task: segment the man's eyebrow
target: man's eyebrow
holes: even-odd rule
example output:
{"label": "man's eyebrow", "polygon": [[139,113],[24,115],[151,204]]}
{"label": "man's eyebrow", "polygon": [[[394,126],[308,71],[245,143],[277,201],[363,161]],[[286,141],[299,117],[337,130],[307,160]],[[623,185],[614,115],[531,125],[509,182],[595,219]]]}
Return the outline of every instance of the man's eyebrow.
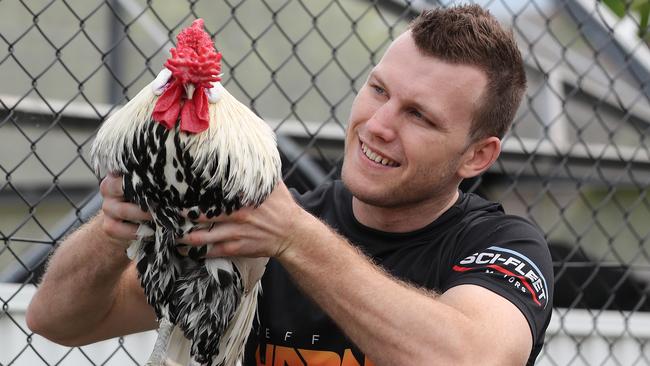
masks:
{"label": "man's eyebrow", "polygon": [[431,109],[420,103],[416,101],[409,101],[409,104],[414,108],[421,112],[427,117],[433,121],[441,130],[448,131],[448,121],[444,118],[443,118],[441,114],[436,112],[435,110]]}
{"label": "man's eyebrow", "polygon": [[[407,106],[408,106],[422,112],[425,116],[429,119],[441,130],[445,132],[449,130],[449,125],[447,120],[443,118],[441,114],[429,108],[425,107],[425,105],[419,102],[414,100],[409,99],[405,101]],[[374,68],[369,74],[368,81],[374,81],[383,86],[381,87],[386,87],[386,84],[378,74]]]}
{"label": "man's eyebrow", "polygon": [[368,81],[372,80],[373,79],[377,81],[378,82],[383,85],[384,84],[380,76],[378,76],[374,68],[369,74],[368,77]]}

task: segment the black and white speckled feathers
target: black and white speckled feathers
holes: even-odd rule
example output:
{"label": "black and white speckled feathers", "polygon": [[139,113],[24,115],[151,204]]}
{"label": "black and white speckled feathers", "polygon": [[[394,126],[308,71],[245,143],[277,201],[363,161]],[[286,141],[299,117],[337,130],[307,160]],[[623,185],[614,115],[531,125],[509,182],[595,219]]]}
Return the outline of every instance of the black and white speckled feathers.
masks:
{"label": "black and white speckled feathers", "polygon": [[125,198],[151,212],[155,222],[149,224],[155,236],[141,238],[135,258],[140,279],[149,303],[153,306],[158,317],[168,319],[182,329],[186,337],[192,341],[191,356],[203,365],[216,356],[219,341],[236,309],[243,291],[240,272],[223,259],[216,271],[216,277],[210,273],[199,253],[192,251],[188,257],[180,255],[176,247],[175,239],[190,230],[195,226],[180,215],[181,208],[189,208],[211,216],[239,208],[241,204],[238,199],[225,202],[220,186],[207,189],[197,188],[207,186],[200,176],[195,176],[192,170],[193,158],[185,151],[184,134],[175,129],[170,131],[158,123],[151,123],[134,145],[132,156],[123,156],[127,169],[123,182]]}
{"label": "black and white speckled feathers", "polygon": [[[187,339],[191,341],[190,354],[195,361],[210,366],[234,365],[243,355],[245,341],[255,313],[258,284],[267,259],[247,258],[221,259],[203,259],[206,248],[190,250],[189,256],[180,255],[176,243],[177,238],[199,227],[190,220],[201,212],[210,217],[236,210],[243,206],[258,205],[268,196],[281,178],[279,157],[273,132],[267,124],[222,88],[220,100],[209,106],[210,127],[200,134],[188,134],[176,128],[169,129],[151,119],[151,111],[157,96],[146,86],[137,96],[108,119],[99,131],[90,153],[96,170],[122,174],[125,199],[152,213],[153,221],[140,225],[139,237],[128,250],[134,259],[146,297],[160,319],[166,319],[180,328]],[[189,209],[189,219],[185,219],[180,212]]]}

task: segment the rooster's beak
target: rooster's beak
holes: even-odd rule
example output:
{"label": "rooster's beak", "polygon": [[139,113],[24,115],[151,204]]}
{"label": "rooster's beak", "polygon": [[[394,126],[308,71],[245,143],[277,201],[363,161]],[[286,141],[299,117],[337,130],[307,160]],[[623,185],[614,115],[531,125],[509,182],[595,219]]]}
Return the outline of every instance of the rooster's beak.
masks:
{"label": "rooster's beak", "polygon": [[195,88],[194,84],[190,83],[186,83],[188,84],[184,84],[185,92],[186,90],[186,97],[188,100],[192,99],[194,92]]}

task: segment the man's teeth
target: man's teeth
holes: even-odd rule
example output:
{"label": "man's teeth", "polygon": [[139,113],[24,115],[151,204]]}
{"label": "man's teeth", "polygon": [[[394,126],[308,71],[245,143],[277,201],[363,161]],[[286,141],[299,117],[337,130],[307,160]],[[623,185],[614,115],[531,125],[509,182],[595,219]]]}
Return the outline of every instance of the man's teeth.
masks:
{"label": "man's teeth", "polygon": [[369,149],[365,144],[362,144],[362,150],[367,157],[371,160],[375,162],[386,166],[390,166],[393,167],[398,165],[397,163],[391,160],[381,156],[378,154]]}

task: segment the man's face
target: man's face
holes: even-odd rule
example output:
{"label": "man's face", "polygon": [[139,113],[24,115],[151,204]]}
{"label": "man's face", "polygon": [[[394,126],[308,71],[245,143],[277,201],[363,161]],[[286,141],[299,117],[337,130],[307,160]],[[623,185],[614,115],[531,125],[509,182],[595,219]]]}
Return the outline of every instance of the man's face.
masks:
{"label": "man's face", "polygon": [[353,103],[347,132],[342,177],[346,185],[357,198],[366,203],[382,207],[406,206],[444,197],[455,191],[462,177],[457,172],[470,143],[469,133],[473,111],[477,109],[483,91],[487,83],[487,76],[477,67],[447,63],[433,57],[422,54],[417,48],[409,32],[395,40],[379,63],[373,70]]}

